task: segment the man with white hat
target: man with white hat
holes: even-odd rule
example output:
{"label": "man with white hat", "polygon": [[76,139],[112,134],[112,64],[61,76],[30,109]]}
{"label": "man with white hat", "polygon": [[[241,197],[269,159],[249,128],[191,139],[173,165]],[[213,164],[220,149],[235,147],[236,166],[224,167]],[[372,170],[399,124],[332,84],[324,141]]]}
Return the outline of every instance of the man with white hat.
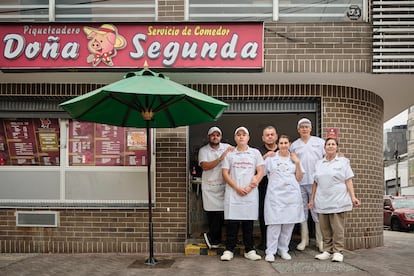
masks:
{"label": "man with white hat", "polygon": [[222,135],[220,128],[214,126],[209,129],[207,134],[208,138],[208,144],[200,148],[198,156],[198,161],[200,166],[203,170],[202,175],[202,191],[203,209],[207,212],[208,228],[208,232],[204,234],[204,239],[208,248],[218,248],[221,242],[223,222],[224,222],[224,199],[225,183],[223,179],[221,166],[226,154],[234,149],[234,147],[226,143],[221,143]]}
{"label": "man with white hat", "polygon": [[[312,192],[313,178],[317,161],[323,159],[325,154],[324,145],[325,141],[321,138],[311,135],[312,127],[311,121],[307,118],[302,118],[297,122],[297,127],[300,137],[291,144],[290,150],[297,154],[305,171],[305,173],[300,184],[302,198],[304,207],[305,217],[306,220],[301,224],[301,242],[297,245],[297,249],[303,251],[309,244],[309,232],[307,220],[308,220],[308,203]],[[317,214],[311,209],[311,215],[315,225],[315,231],[316,245],[319,251],[323,252],[323,243],[321,231]]]}

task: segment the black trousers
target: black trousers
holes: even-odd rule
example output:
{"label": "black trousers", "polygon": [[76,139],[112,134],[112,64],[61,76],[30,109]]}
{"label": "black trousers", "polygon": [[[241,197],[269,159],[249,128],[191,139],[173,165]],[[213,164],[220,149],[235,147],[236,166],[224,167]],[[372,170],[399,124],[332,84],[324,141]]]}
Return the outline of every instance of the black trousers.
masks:
{"label": "black trousers", "polygon": [[266,238],[267,232],[267,227],[265,223],[264,214],[264,204],[268,183],[268,182],[267,178],[262,180],[258,187],[259,195],[259,222],[260,226],[261,240],[260,245],[264,248],[266,248],[267,240],[267,236]]}
{"label": "black trousers", "polygon": [[241,223],[242,229],[243,243],[245,247],[245,251],[246,253],[254,249],[253,238],[253,228],[254,220],[226,220],[226,249],[233,252],[237,242],[238,238],[239,227]]}
{"label": "black trousers", "polygon": [[206,211],[207,215],[208,225],[209,229],[208,232],[208,236],[212,245],[217,245],[221,243],[222,233],[222,229],[224,222],[224,211]]}

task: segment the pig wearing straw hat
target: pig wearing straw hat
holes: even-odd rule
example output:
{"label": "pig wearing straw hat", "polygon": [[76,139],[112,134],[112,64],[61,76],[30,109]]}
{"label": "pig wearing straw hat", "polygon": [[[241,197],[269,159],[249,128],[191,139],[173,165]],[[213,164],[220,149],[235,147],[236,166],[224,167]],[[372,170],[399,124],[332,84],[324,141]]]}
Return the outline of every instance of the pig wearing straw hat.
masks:
{"label": "pig wearing straw hat", "polygon": [[88,41],[88,49],[90,53],[87,59],[87,63],[92,63],[93,66],[97,66],[101,62],[102,62],[109,66],[113,66],[112,58],[116,55],[116,51],[125,47],[126,45],[126,41],[124,37],[118,34],[118,30],[114,25],[110,24],[104,24],[99,27],[100,28],[86,27],[83,28],[87,36]]}

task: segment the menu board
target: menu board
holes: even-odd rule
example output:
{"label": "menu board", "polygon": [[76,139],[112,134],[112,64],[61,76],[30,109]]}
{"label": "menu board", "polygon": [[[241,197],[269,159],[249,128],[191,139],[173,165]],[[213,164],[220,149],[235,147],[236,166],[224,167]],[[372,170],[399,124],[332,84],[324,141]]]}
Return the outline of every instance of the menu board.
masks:
{"label": "menu board", "polygon": [[69,165],[74,166],[147,166],[146,137],[146,133],[145,129],[130,128],[126,128],[96,123],[82,122],[71,120],[69,124]]}
{"label": "menu board", "polygon": [[30,119],[0,119],[0,165],[31,165],[54,166],[58,166],[60,163],[59,159],[60,155],[59,139],[60,135],[59,123],[58,119],[40,118],[34,118]]}

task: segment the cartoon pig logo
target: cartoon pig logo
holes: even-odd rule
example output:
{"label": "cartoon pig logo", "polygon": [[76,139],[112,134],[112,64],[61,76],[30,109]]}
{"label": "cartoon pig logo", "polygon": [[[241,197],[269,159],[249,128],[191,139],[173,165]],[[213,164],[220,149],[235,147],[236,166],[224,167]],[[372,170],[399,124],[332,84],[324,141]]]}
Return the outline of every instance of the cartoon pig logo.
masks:
{"label": "cartoon pig logo", "polygon": [[118,30],[114,25],[110,24],[102,24],[99,28],[85,27],[83,29],[87,36],[88,41],[88,49],[90,54],[87,58],[87,62],[92,64],[93,66],[97,66],[101,61],[109,66],[113,66],[112,58],[116,56],[117,50],[122,49],[126,47],[126,41],[124,37],[118,34]]}

